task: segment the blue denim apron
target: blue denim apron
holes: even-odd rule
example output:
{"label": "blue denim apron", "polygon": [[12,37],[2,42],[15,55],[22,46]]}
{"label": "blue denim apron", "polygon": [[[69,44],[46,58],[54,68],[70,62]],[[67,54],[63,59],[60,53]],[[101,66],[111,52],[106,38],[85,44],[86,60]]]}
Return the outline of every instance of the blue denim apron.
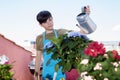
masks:
{"label": "blue denim apron", "polygon": [[[42,76],[42,80],[46,80],[47,77],[49,80],[53,80],[53,78],[55,70],[55,65],[59,62],[56,60],[51,59],[53,60],[51,60],[49,65],[46,66],[47,60],[48,62],[49,58],[50,60],[53,53],[47,54],[45,50],[43,52],[43,60],[44,58],[43,65]],[[57,73],[56,80],[61,80],[59,79],[64,78],[65,80],[65,75],[63,72],[62,74],[61,67]],[[45,44],[50,42],[50,40],[46,39],[46,34],[44,31],[43,36],[43,45],[45,45]],[[58,37],[57,33],[54,29],[53,31],[54,32],[56,39]]]}

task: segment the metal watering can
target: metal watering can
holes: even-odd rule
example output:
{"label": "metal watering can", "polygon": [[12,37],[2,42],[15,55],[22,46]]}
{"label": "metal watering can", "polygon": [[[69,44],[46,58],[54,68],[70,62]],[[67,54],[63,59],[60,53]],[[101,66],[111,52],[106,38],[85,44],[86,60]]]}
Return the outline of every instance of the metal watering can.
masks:
{"label": "metal watering can", "polygon": [[96,25],[89,16],[88,14],[83,12],[84,13],[79,13],[81,14],[77,15],[77,20],[80,25],[80,26],[78,25],[76,25],[85,31],[85,33],[89,34],[94,32],[96,30],[97,26]]}

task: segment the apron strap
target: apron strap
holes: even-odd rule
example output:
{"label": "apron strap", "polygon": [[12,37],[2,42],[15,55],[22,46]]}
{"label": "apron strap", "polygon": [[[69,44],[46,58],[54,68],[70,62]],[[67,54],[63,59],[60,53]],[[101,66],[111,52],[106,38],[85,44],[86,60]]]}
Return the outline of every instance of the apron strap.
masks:
{"label": "apron strap", "polygon": [[53,31],[54,33],[56,38],[58,38],[58,35],[56,30],[54,28]]}
{"label": "apron strap", "polygon": [[45,37],[46,33],[47,32],[43,32],[43,41],[46,39],[46,35]]}

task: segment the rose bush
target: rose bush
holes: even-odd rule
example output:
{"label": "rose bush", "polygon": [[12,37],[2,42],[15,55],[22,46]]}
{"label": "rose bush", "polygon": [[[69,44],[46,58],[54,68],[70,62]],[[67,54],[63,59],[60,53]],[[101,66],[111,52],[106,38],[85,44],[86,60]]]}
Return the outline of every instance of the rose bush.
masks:
{"label": "rose bush", "polygon": [[85,60],[86,58],[87,62],[85,64],[85,62],[78,64],[78,68],[77,68],[81,74],[80,77],[80,79],[87,80],[87,79],[90,80],[106,80],[104,79],[109,80],[120,80],[120,76],[119,78],[120,72],[120,56],[116,50],[108,51],[106,51],[106,49],[102,43],[99,43],[95,41],[96,42],[89,43],[87,47],[84,50],[84,55],[85,56],[81,57],[81,62]]}

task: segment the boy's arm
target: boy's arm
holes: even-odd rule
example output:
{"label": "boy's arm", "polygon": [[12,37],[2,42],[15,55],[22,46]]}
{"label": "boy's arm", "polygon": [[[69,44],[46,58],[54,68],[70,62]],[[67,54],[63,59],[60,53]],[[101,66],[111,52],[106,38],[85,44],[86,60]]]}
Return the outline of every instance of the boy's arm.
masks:
{"label": "boy's arm", "polygon": [[40,66],[42,63],[42,58],[43,54],[42,56],[42,51],[36,51],[36,55],[35,66],[35,72],[34,76],[36,77],[37,76],[41,73],[40,70]]}

